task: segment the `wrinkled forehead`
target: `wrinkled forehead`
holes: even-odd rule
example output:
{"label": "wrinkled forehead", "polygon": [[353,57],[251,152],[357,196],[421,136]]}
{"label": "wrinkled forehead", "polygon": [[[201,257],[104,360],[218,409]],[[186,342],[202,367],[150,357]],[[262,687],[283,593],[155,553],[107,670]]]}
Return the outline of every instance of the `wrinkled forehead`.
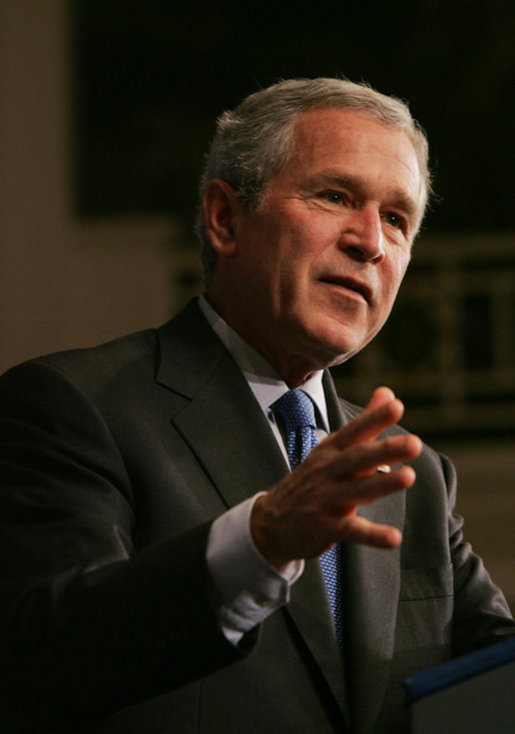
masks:
{"label": "wrinkled forehead", "polygon": [[290,133],[288,155],[283,169],[308,158],[319,162],[324,155],[328,163],[332,156],[341,158],[348,144],[350,149],[359,149],[363,145],[370,153],[375,152],[379,161],[384,152],[385,171],[389,166],[389,156],[393,155],[400,161],[414,183],[412,190],[413,197],[416,202],[418,225],[422,220],[427,200],[427,185],[421,170],[420,161],[414,144],[408,133],[402,128],[387,124],[373,114],[366,111],[344,108],[330,108],[325,107],[308,109],[297,114],[293,121]]}

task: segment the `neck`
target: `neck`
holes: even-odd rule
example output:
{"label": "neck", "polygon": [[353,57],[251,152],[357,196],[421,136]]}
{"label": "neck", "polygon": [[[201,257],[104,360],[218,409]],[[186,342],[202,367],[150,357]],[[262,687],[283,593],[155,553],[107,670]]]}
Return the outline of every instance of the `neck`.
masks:
{"label": "neck", "polygon": [[278,373],[290,389],[294,389],[300,387],[318,371],[324,368],[317,368],[311,364],[307,364],[302,360],[297,360],[292,357],[288,358],[281,369],[280,360],[276,364],[272,364]]}
{"label": "neck", "polygon": [[326,364],[322,361],[318,363],[310,357],[289,353],[285,353],[282,342],[277,350],[269,333],[263,339],[253,323],[249,326],[245,320],[232,318],[232,313],[223,308],[223,302],[213,297],[212,291],[203,295],[211,307],[215,312],[236,335],[261,356],[291,390],[301,386],[317,372],[325,368]]}

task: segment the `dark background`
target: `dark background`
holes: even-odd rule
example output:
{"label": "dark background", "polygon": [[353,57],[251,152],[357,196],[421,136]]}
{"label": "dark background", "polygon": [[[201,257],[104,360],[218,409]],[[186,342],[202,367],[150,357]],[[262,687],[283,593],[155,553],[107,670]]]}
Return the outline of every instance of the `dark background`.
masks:
{"label": "dark background", "polygon": [[428,132],[437,199],[425,222],[431,231],[499,231],[512,226],[512,166],[514,51],[514,7],[512,0],[447,0],[376,1],[260,2],[256,0],[183,3],[155,0],[76,0],[72,3],[74,37],[76,162],[75,201],[78,215],[90,216],[171,211],[183,223],[186,241],[190,238],[197,182],[216,117],[226,108],[235,106],[243,96],[280,78],[344,75],[354,81],[365,80],[381,91],[408,100],[414,114]]}

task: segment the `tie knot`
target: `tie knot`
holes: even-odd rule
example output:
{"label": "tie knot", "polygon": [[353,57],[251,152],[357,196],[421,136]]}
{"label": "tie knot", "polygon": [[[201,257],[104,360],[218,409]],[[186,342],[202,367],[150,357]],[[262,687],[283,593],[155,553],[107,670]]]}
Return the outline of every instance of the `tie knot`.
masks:
{"label": "tie knot", "polygon": [[287,433],[308,427],[316,430],[316,422],[313,402],[309,396],[300,389],[295,389],[285,393],[274,403],[272,407],[275,413],[282,419]]}

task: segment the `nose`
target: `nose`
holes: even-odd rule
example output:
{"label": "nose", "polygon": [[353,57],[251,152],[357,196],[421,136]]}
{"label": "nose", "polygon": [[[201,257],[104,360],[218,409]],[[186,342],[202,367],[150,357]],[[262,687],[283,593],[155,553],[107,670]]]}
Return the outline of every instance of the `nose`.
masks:
{"label": "nose", "polygon": [[361,262],[379,262],[385,257],[384,240],[381,219],[378,209],[372,204],[367,204],[362,207],[355,209],[345,217],[345,221],[342,230],[339,244],[341,249],[354,259]]}

